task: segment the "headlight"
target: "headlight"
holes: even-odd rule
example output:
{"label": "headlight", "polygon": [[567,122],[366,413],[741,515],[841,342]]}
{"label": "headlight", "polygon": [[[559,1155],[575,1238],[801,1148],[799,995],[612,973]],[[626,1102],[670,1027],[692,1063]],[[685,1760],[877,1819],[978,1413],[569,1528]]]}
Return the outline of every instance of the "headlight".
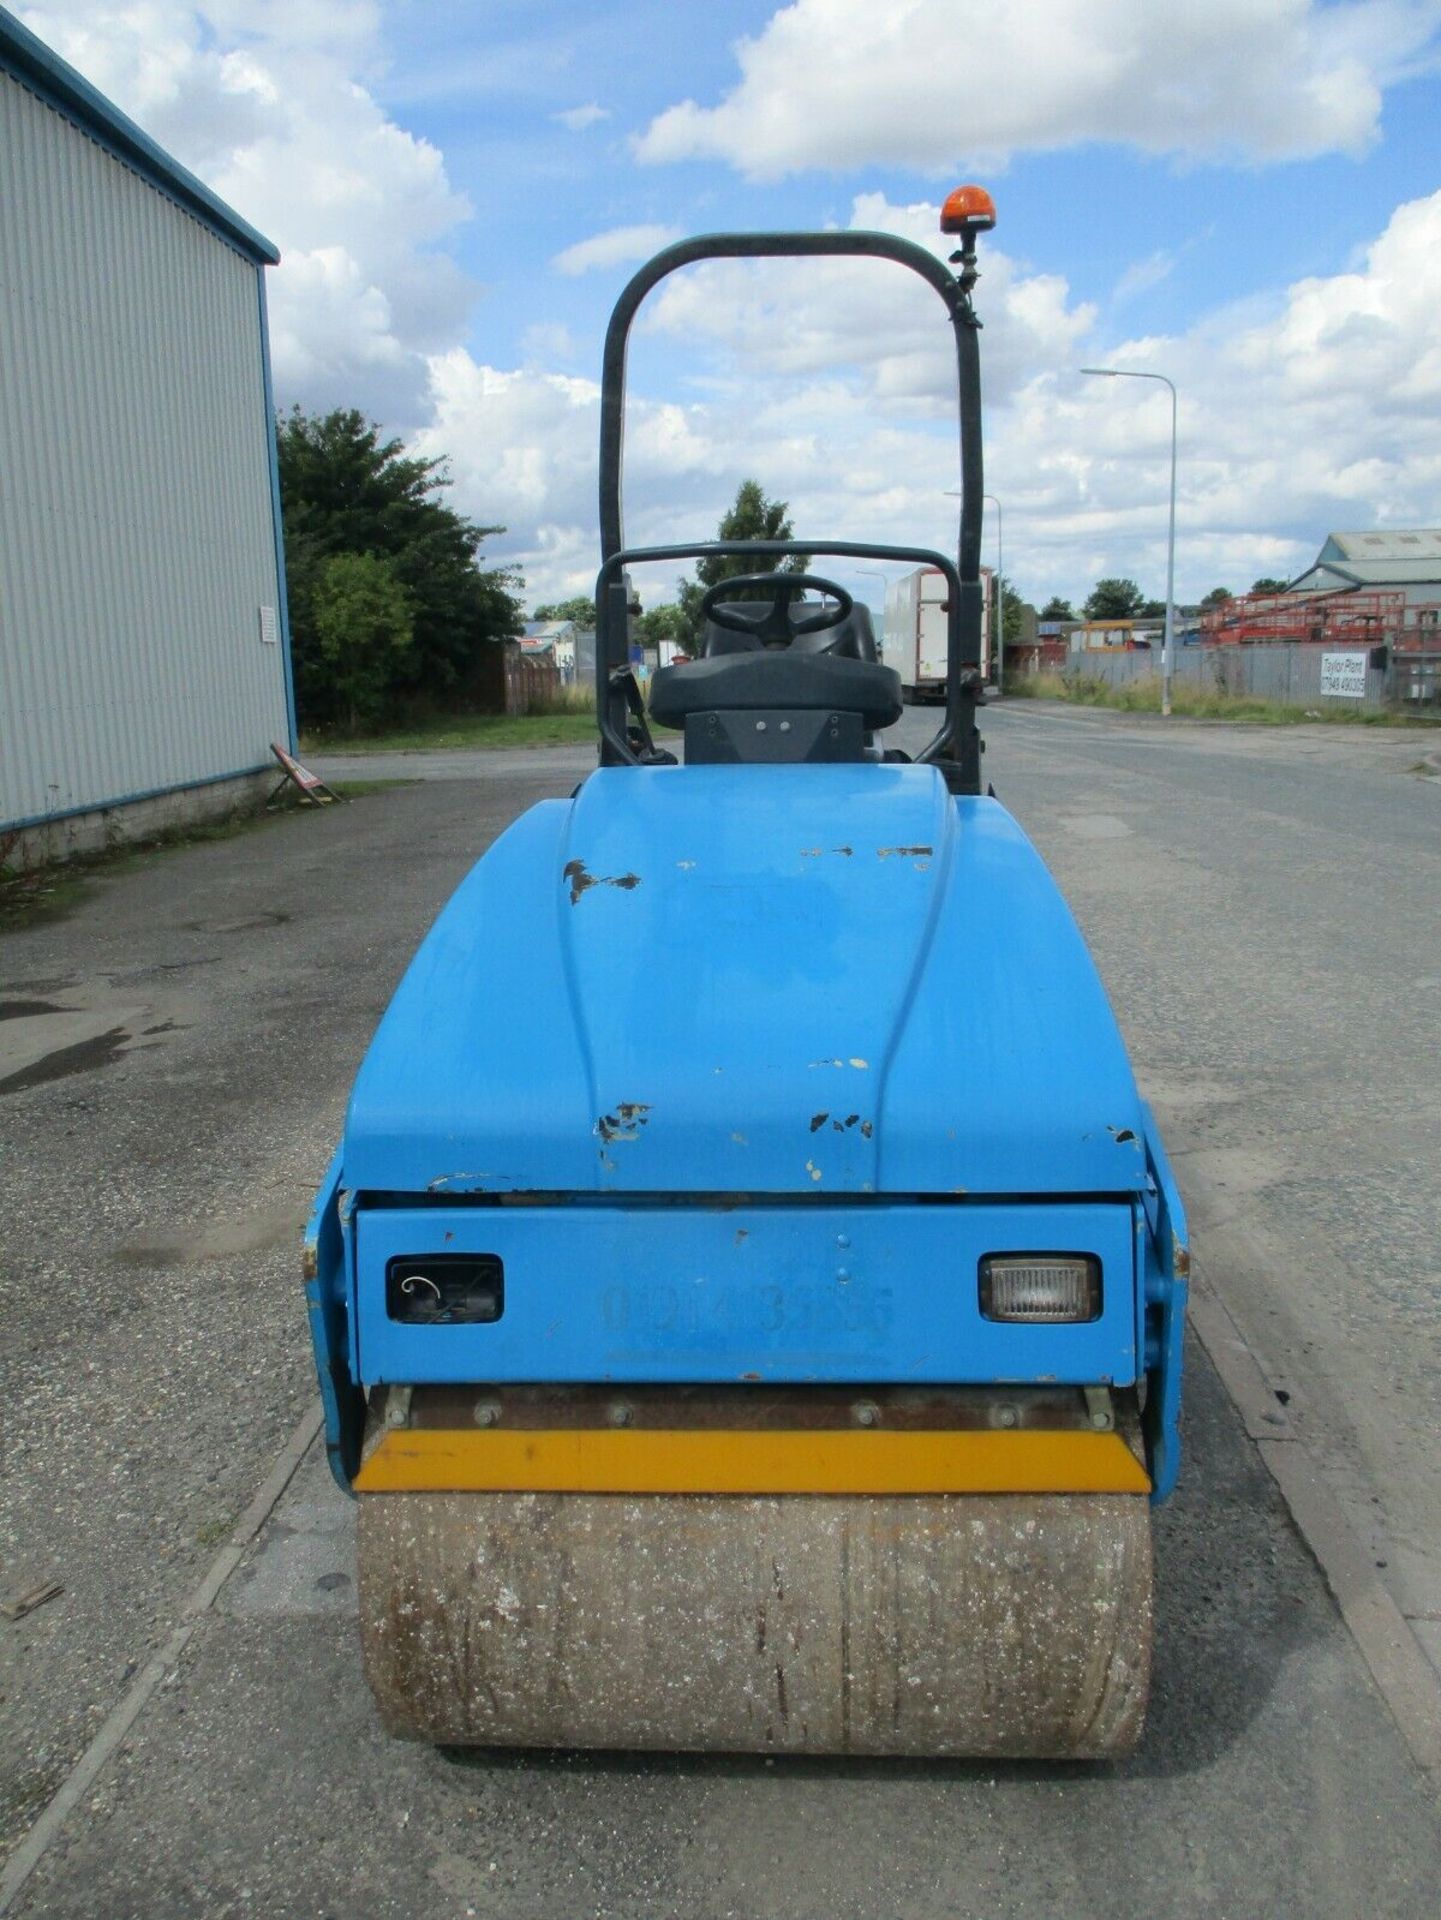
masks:
{"label": "headlight", "polygon": [[980,1308],[984,1317],[992,1321],[1031,1324],[1081,1323],[1097,1320],[1101,1310],[1101,1269],[1099,1259],[1089,1255],[1045,1253],[986,1255],[979,1265]]}
{"label": "headlight", "polygon": [[387,1316],[394,1322],[424,1325],[492,1323],[502,1317],[504,1302],[503,1262],[497,1255],[429,1254],[391,1257],[386,1266]]}

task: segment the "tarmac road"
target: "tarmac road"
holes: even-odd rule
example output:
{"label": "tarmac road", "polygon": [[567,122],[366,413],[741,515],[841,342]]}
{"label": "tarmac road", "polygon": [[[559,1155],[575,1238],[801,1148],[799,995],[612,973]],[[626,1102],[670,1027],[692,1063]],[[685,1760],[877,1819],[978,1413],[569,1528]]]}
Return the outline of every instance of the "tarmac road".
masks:
{"label": "tarmac road", "polygon": [[[26,1915],[282,1914],[579,1916],[1169,1914],[1430,1915],[1441,1870],[1437,1805],[1243,1422],[1198,1346],[1192,1350],[1183,1492],[1160,1516],[1158,1687],[1144,1749],[1121,1768],[864,1765],[609,1757],[448,1756],[387,1741],[376,1730],[355,1657],[349,1513],[312,1449],[247,1553],[62,1824],[9,1910]],[[17,1843],[171,1633],[233,1524],[314,1399],[292,1237],[335,1138],[354,1065],[416,941],[467,865],[521,806],[574,784],[585,754],[488,754],[442,778],[157,859],[106,881],[67,919],[4,938],[0,968],[0,1160],[4,1173],[0,1596],[53,1579],[65,1592],[0,1632],[0,1822]],[[1434,946],[1441,783],[1414,777],[1415,741],[1359,730],[1180,728],[1011,705],[987,715],[989,773],[1045,852],[1081,916],[1176,1154],[1203,1270],[1288,1399],[1276,1416],[1317,1461],[1423,1635],[1441,1548],[1434,1473],[1438,1341]]]}
{"label": "tarmac road", "polygon": [[1110,713],[1014,703],[987,715],[992,779],[1040,846],[1088,935],[1178,1171],[1202,1268],[1284,1396],[1284,1419],[1318,1461],[1377,1570],[1433,1661],[1441,1666],[1441,1304],[1441,1054],[1436,1017],[1441,983],[1441,779],[1416,774],[1436,736],[1339,727],[1284,729],[1184,726],[1172,731]]}

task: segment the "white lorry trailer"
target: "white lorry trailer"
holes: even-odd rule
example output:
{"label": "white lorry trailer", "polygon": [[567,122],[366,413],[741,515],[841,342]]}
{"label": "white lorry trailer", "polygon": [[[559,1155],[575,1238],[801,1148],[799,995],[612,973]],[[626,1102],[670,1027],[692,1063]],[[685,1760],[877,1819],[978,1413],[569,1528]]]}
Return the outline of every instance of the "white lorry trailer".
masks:
{"label": "white lorry trailer", "polygon": [[[904,700],[914,704],[945,699],[947,664],[946,578],[935,568],[919,568],[889,583],[886,599],[883,653],[885,662],[900,675]],[[982,679],[990,680],[992,605],[992,571],[981,568],[983,602]]]}

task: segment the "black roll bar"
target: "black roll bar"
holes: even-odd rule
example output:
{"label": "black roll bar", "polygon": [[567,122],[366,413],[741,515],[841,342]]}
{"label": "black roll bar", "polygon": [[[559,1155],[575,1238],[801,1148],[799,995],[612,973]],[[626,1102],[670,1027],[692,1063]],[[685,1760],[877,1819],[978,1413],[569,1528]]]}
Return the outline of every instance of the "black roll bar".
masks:
{"label": "black roll bar", "polygon": [[[603,562],[597,581],[596,682],[602,765],[639,764],[626,733],[624,688],[615,684],[626,665],[629,630],[627,596],[620,572],[625,564],[726,554],[763,557],[801,552],[852,558],[908,559],[939,568],[949,582],[946,720],[921,757],[941,766],[953,791],[980,793],[980,743],[974,717],[980,682],[982,603],[980,576],[983,481],[978,329],[970,295],[976,276],[974,231],[968,228],[960,238],[960,276],[915,242],[883,232],[745,233],[698,236],[663,249],[637,271],[618,298],[607,331],[603,356],[599,464],[599,513]],[[808,256],[881,258],[912,269],[938,292],[948,309],[957,350],[961,479],[958,566],[932,551],[868,543],[807,540],[788,542],[729,542],[626,550],[622,522],[622,476],[627,353],[631,325],[643,299],[662,279],[682,267],[707,259]]]}

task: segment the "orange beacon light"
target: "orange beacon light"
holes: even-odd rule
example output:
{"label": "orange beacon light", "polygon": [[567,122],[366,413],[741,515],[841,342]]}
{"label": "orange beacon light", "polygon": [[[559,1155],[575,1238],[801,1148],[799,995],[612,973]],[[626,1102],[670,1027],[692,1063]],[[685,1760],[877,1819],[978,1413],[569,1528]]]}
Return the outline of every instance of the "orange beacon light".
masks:
{"label": "orange beacon light", "polygon": [[977,185],[966,185],[954,189],[947,197],[942,206],[940,223],[941,231],[950,234],[993,229],[996,223],[995,205],[989,191]]}

